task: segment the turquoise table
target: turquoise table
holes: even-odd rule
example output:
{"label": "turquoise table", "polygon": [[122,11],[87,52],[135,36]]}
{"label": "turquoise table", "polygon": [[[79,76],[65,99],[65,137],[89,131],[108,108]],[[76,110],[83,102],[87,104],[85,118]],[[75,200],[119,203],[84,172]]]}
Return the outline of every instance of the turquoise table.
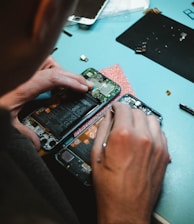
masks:
{"label": "turquoise table", "polygon": [[[169,150],[172,158],[172,162],[168,167],[165,178],[162,193],[156,209],[157,213],[173,224],[194,224],[194,117],[186,112],[179,109],[179,102],[193,108],[194,108],[194,84],[186,79],[143,56],[135,54],[134,51],[115,41],[114,39],[144,15],[140,11],[112,17],[100,19],[88,30],[79,29],[77,25],[65,27],[65,30],[72,34],[71,37],[62,33],[56,45],[58,49],[53,54],[54,58],[66,69],[79,74],[88,67],[93,67],[99,70],[116,64],[120,65],[128,80],[139,98],[160,112],[164,118],[162,127],[165,132],[168,139]],[[150,8],[157,7],[165,15],[192,28],[194,27],[194,21],[182,11],[189,9],[194,11],[194,8],[189,0],[151,0]],[[89,58],[88,62],[81,61],[79,57],[83,54]],[[194,41],[190,49],[194,51]],[[166,90],[170,90],[171,94],[166,94]]]}

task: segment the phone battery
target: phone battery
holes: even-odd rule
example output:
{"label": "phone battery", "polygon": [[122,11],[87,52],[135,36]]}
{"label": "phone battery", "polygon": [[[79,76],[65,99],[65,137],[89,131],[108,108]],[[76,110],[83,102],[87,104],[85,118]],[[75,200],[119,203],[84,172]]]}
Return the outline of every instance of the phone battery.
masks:
{"label": "phone battery", "polygon": [[98,100],[90,95],[89,93],[83,94],[77,94],[75,93],[73,97],[73,98],[66,97],[62,94],[56,98],[55,99],[48,107],[44,107],[37,111],[36,111],[32,114],[32,118],[36,120],[47,129],[57,138],[59,139],[74,126],[75,126],[77,122],[81,119],[90,111],[98,105]]}

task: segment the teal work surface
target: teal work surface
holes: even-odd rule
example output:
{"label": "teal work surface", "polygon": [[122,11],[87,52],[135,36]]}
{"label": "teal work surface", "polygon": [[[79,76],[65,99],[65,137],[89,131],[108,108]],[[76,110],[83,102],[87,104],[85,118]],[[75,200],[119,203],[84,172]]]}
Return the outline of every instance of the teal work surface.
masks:
{"label": "teal work surface", "polygon": [[[99,70],[103,68],[109,67],[115,64],[119,64],[138,97],[143,101],[160,112],[164,116],[162,127],[166,134],[168,141],[169,149],[172,159],[172,163],[168,166],[164,181],[161,197],[156,208],[156,212],[173,224],[194,224],[194,117],[186,112],[179,109],[179,102],[193,108],[194,108],[194,87],[192,82],[182,77],[168,69],[141,55],[137,54],[132,50],[119,43],[114,39],[118,36],[143,16],[143,11],[138,11],[112,17],[100,19],[89,29],[81,29],[76,25],[68,26],[64,29],[71,34],[71,37],[62,33],[56,45],[58,49],[53,53],[53,57],[66,69],[79,74],[88,67],[93,67]],[[157,8],[165,15],[192,28],[194,25],[194,20],[184,13],[183,11],[187,9],[194,10],[190,0],[151,0],[150,8]],[[88,58],[87,62],[79,60],[82,53]],[[194,43],[189,50],[194,51]],[[172,93],[169,95],[165,92],[169,90]]]}

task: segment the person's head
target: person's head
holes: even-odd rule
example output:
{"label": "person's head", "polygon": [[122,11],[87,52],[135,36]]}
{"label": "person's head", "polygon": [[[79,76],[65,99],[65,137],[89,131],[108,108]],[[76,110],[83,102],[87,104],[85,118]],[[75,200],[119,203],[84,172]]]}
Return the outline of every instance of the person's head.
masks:
{"label": "person's head", "polygon": [[0,15],[1,16],[0,23],[1,32],[0,39],[0,96],[6,92],[14,88],[21,83],[29,79],[38,68],[44,60],[51,52],[67,18],[74,9],[74,8],[78,0],[1,0]]}

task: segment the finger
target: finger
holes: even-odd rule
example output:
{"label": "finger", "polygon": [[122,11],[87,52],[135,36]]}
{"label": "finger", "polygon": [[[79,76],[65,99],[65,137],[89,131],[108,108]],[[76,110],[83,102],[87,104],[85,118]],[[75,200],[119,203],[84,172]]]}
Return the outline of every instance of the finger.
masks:
{"label": "finger", "polygon": [[131,107],[129,105],[118,102],[117,102],[112,105],[112,106],[114,113],[115,120],[114,124],[114,128],[118,128],[122,127],[124,129],[131,129],[134,125],[134,120]]}
{"label": "finger", "polygon": [[162,138],[161,132],[162,134],[162,130],[160,124],[160,123],[156,117],[152,115],[148,115],[147,117],[148,125],[150,131],[154,139],[156,139],[156,143],[157,141],[161,142],[162,141],[161,136]]}
{"label": "finger", "polygon": [[54,74],[50,74],[50,82],[56,86],[61,86],[71,88],[75,90],[84,91],[84,92],[90,90],[88,89],[93,89],[94,85],[91,81],[86,80],[83,76],[79,75],[66,71],[64,72],[62,69],[60,72],[55,69],[53,69],[49,72]]}
{"label": "finger", "polygon": [[39,138],[38,137],[35,132],[34,132],[29,128],[18,121],[17,121],[15,122],[14,123],[14,127],[18,129],[19,132],[20,130],[20,133],[24,135],[32,142],[35,147],[37,151],[39,151],[41,147]]}
{"label": "finger", "polygon": [[[28,101],[33,99],[38,95],[43,92],[50,90],[56,87],[65,87],[73,89],[79,91],[85,92],[89,90],[91,88],[92,84],[87,82],[84,78],[78,75],[74,74],[69,74],[69,72],[59,70],[59,69],[54,68],[52,69],[48,69],[39,71],[28,81],[19,86],[18,88],[14,90],[16,95],[17,95],[19,103],[19,105],[21,105]],[[15,95],[14,99],[17,97]]]}
{"label": "finger", "polygon": [[[88,89],[93,89],[94,85],[94,83],[84,78],[83,76],[72,73],[68,71],[66,71],[65,75],[74,81],[77,81],[78,83],[88,87]],[[64,74],[64,71],[63,72]]]}
{"label": "finger", "polygon": [[[133,127],[132,122],[133,124],[133,119],[131,115],[131,109],[128,105],[121,103],[117,102],[112,105],[112,109],[114,113],[114,118],[111,118],[108,123],[106,127],[101,127],[103,128],[102,132],[104,132],[103,137],[99,140],[101,147],[101,158],[108,159],[105,161],[109,162],[106,165],[113,163],[119,158],[122,160],[128,156],[129,151],[127,146],[129,143],[128,144],[129,138],[129,134],[133,132]],[[105,141],[106,145],[106,149],[103,149],[102,145]],[[120,150],[121,146],[121,144],[123,145],[122,152],[122,154]]]}
{"label": "finger", "polygon": [[[145,158],[147,155],[147,159],[144,161],[149,161],[148,166],[151,167],[152,165],[152,171],[156,170],[157,166],[159,167],[160,165],[163,166],[163,164],[159,162],[162,160],[162,163],[164,158],[167,158],[166,155],[168,155],[167,146],[166,138],[165,137],[160,125],[159,121],[153,116],[148,116],[140,110],[134,110],[134,120],[136,124],[137,129],[136,130],[140,137],[142,133],[143,138],[145,138],[145,141],[151,145],[149,147],[149,144],[146,151],[146,144],[145,147],[144,153]],[[169,160],[169,156],[168,156],[168,160]]]}
{"label": "finger", "polygon": [[104,141],[105,137],[107,134],[108,129],[109,129],[112,118],[112,115],[110,110],[108,110],[104,118],[101,122],[98,128],[97,134],[96,136],[92,150],[91,156],[92,162],[101,162],[103,150],[102,145]]}
{"label": "finger", "polygon": [[[33,85],[36,91],[38,90],[43,92],[49,90],[54,87],[66,87],[85,92],[93,88],[94,84],[90,81],[87,81],[83,76],[75,74],[57,67],[53,67],[55,68],[42,70],[37,72],[33,77],[30,84]],[[39,84],[38,86],[36,85],[35,87],[35,84]]]}
{"label": "finger", "polygon": [[[155,153],[154,155],[159,157],[158,160],[161,159],[161,160],[163,159],[165,163],[168,163],[170,159],[169,153],[168,152],[167,139],[164,133],[161,128],[159,121],[153,116],[149,116],[147,117],[149,129],[152,136],[153,142],[153,146],[155,150],[154,153]],[[159,163],[158,165],[156,162],[155,166],[159,165],[163,166],[163,163]]]}
{"label": "finger", "polygon": [[152,193],[154,197],[153,198],[153,205],[155,204],[161,189],[166,169],[169,162],[169,155],[168,151],[167,140],[165,135],[161,128],[159,121],[153,116],[147,116],[148,124],[153,140],[153,149],[151,166],[152,174],[151,172],[152,178]]}

